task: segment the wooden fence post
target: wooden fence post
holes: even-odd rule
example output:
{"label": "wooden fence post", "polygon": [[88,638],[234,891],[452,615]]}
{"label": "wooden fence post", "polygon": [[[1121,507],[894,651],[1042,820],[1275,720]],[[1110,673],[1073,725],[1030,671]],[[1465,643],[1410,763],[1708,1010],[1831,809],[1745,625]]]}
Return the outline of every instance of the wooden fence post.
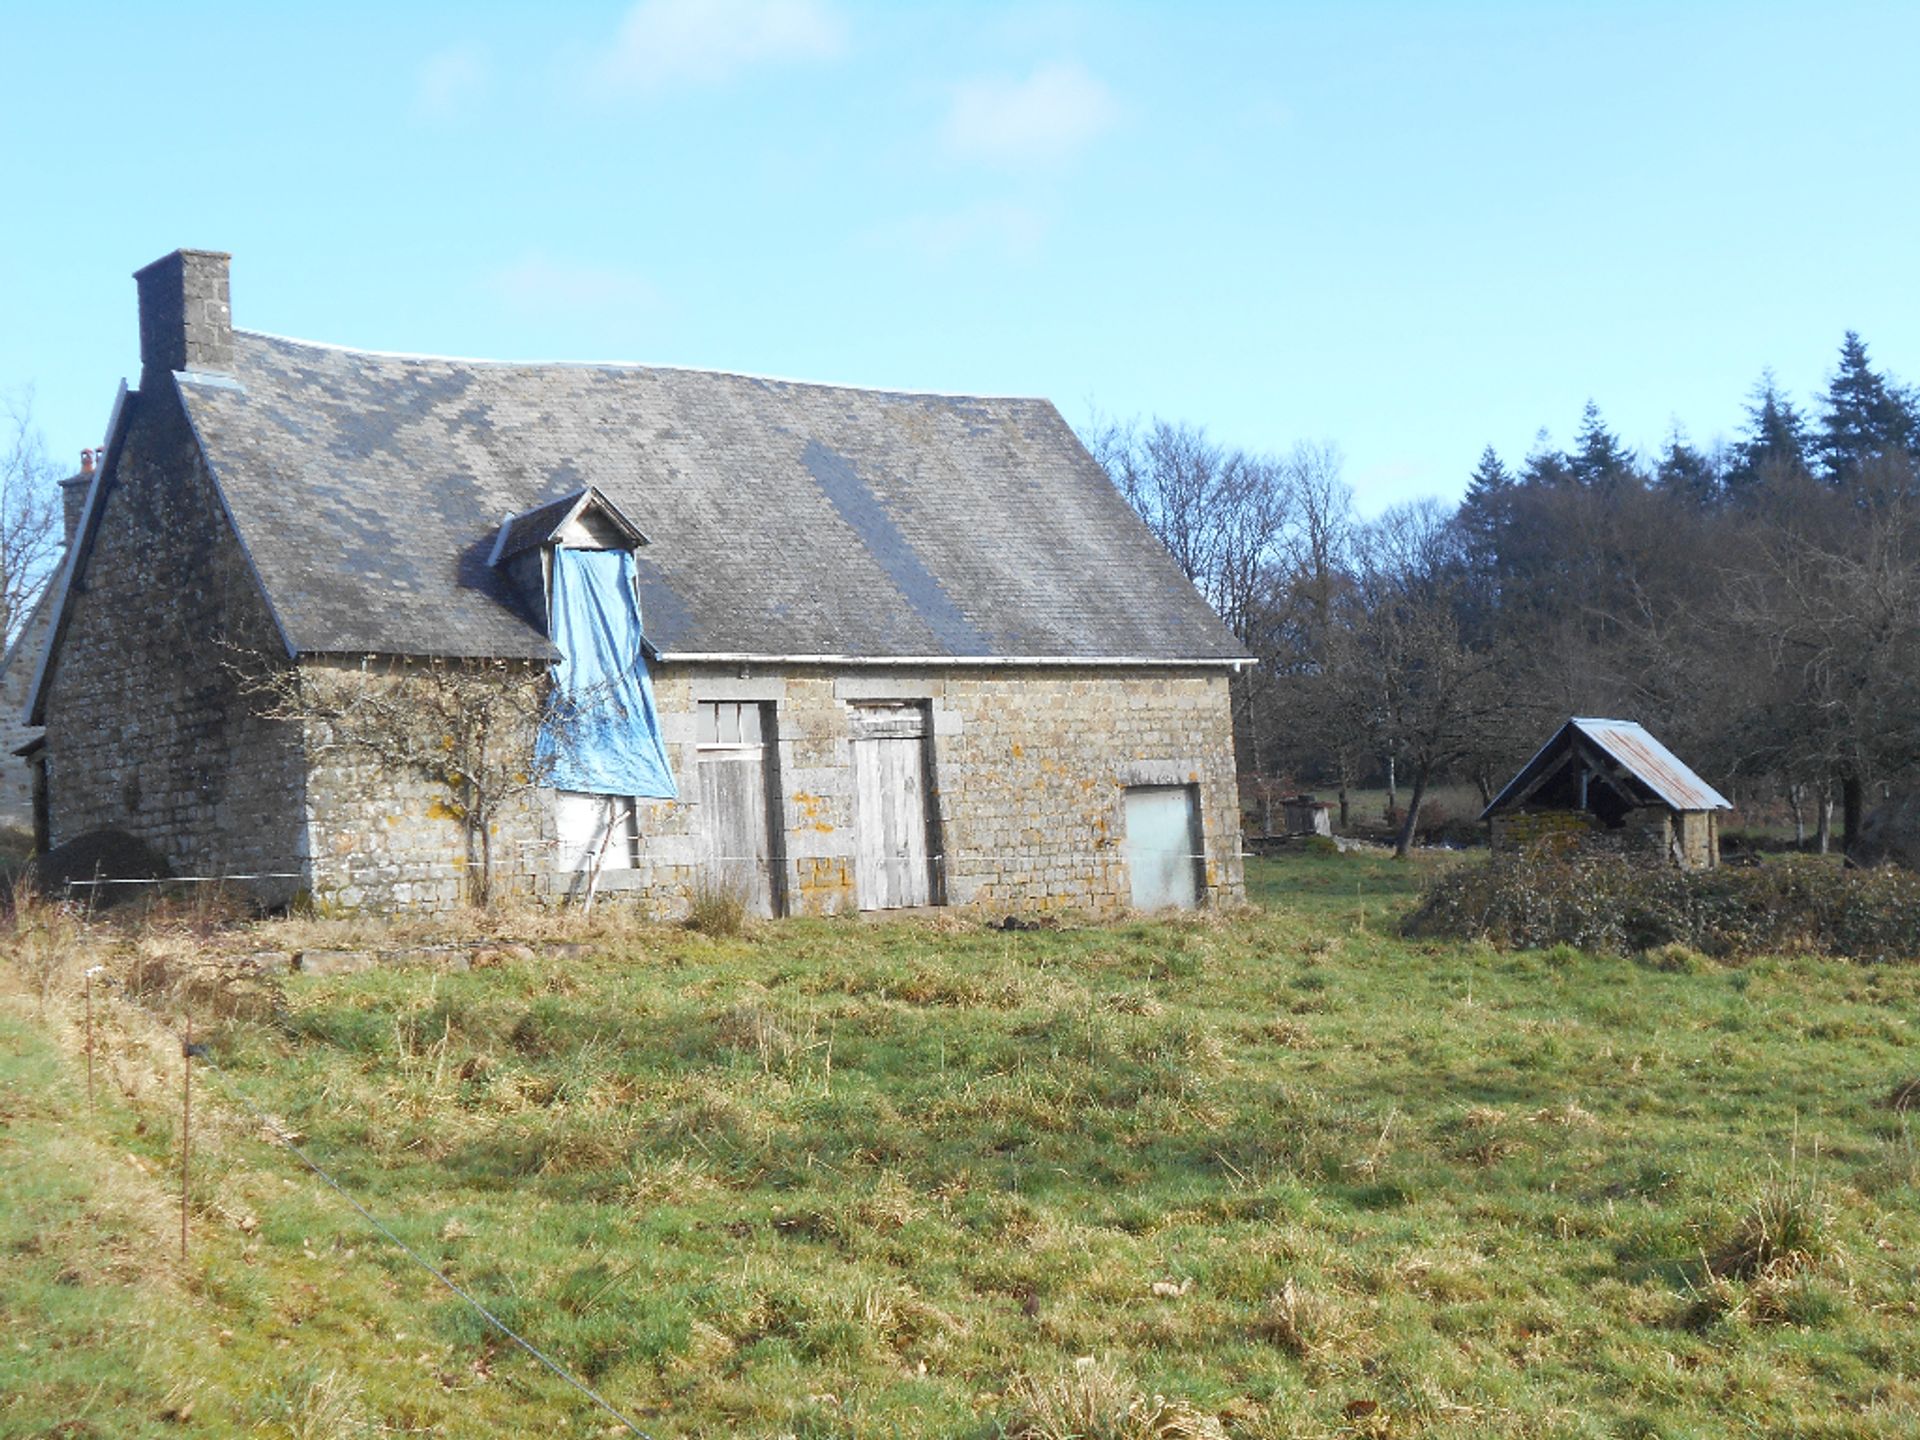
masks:
{"label": "wooden fence post", "polygon": [[180,1251],[183,1264],[188,1260],[189,1194],[189,1165],[191,1098],[192,1024],[190,1015],[185,1021],[185,1037],[183,1043],[183,1085],[181,1151],[180,1165],[182,1193],[180,1223]]}
{"label": "wooden fence post", "polygon": [[90,1116],[95,1113],[95,1079],[92,992],[96,967],[89,967],[85,974],[85,1044],[88,1100]]}

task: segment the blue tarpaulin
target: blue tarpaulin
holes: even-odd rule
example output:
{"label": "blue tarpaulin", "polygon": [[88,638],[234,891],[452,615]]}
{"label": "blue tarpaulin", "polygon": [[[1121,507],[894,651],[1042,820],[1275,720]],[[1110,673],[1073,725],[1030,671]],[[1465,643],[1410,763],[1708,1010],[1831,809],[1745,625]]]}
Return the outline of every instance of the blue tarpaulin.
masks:
{"label": "blue tarpaulin", "polygon": [[641,620],[634,585],[634,562],[630,551],[556,548],[553,553],[550,637],[561,654],[555,666],[556,699],[553,717],[540,733],[536,754],[550,769],[547,783],[560,790],[605,795],[677,798],[677,790],[663,746],[651,683],[643,654]]}

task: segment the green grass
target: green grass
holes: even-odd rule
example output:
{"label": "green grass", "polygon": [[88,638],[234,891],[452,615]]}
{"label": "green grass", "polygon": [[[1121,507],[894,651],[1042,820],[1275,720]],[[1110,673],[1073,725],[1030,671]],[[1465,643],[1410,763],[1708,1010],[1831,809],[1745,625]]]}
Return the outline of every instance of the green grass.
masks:
{"label": "green grass", "polygon": [[[1216,1418],[1230,1435],[1906,1435],[1920,1423],[1920,1171],[1907,1118],[1884,1101],[1920,1069],[1911,1034],[1920,970],[1792,960],[1674,969],[1559,950],[1510,954],[1394,938],[1421,871],[1389,860],[1314,855],[1254,864],[1249,884],[1264,913],[1010,933],[948,923],[789,922],[722,939],[665,928],[621,931],[580,952],[451,975],[406,970],[288,983],[283,1015],[213,1029],[213,1052],[230,1077],[421,1251],[659,1435],[990,1436],[1098,1411],[1102,1434],[1148,1433],[1156,1416]],[[209,1129],[193,1264],[168,1260],[164,1218],[177,1092],[126,1049],[99,1119],[86,1118],[69,1028],[36,1022],[24,1001],[4,1033],[7,1194],[0,1292],[5,1318],[0,1434],[183,1434],[162,1412],[190,1393],[199,1435],[608,1433],[606,1419],[510,1349],[204,1086]],[[115,1240],[84,1218],[96,1180],[109,1175],[145,1221]],[[26,1239],[53,1235],[84,1260],[71,1283]],[[145,1261],[138,1277],[104,1264],[116,1245]]]}
{"label": "green grass", "polygon": [[[1474,822],[1484,805],[1473,785],[1448,783],[1431,786],[1423,799],[1423,829],[1441,819],[1459,822]],[[1357,829],[1383,830],[1387,828],[1386,816],[1388,793],[1383,786],[1349,790],[1349,812],[1352,826]],[[1320,800],[1335,805],[1330,817],[1338,828],[1338,788],[1334,783],[1304,787]],[[1397,802],[1403,812],[1411,797],[1411,786],[1402,784],[1397,793]],[[1277,802],[1274,809],[1276,829],[1281,821]]]}

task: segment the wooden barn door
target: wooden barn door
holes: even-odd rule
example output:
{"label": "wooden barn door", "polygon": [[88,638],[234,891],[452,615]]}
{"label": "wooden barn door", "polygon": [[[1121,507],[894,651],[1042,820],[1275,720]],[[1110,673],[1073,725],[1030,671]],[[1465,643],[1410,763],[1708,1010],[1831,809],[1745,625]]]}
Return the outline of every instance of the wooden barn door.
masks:
{"label": "wooden barn door", "polygon": [[776,877],[777,848],[771,756],[776,753],[762,705],[755,702],[703,702],[698,705],[697,759],[698,792],[707,844],[706,870],[710,885],[742,895],[749,913],[765,916],[777,914],[781,892]]}
{"label": "wooden barn door", "polygon": [[1199,904],[1201,865],[1197,794],[1192,786],[1140,786],[1125,791],[1125,852],[1130,872],[1132,905],[1137,909],[1196,908]]}
{"label": "wooden barn door", "polygon": [[925,708],[914,704],[856,706],[853,719],[852,758],[856,806],[856,881],[859,906],[864,909],[902,908],[934,904],[933,877],[929,839],[929,793],[926,757],[928,728]]}

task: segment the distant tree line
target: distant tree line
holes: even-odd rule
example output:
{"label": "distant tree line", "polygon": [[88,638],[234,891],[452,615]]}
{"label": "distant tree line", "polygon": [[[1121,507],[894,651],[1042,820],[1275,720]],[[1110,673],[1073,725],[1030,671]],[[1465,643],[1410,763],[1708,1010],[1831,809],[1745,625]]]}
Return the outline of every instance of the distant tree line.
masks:
{"label": "distant tree line", "polygon": [[1826,846],[1835,805],[1851,838],[1876,787],[1913,783],[1920,771],[1920,394],[1874,368],[1861,337],[1849,331],[1824,394],[1804,413],[1766,372],[1752,390],[1737,439],[1699,449],[1677,428],[1656,456],[1634,454],[1590,401],[1567,450],[1541,439],[1517,465],[1486,449],[1457,507],[1424,500],[1359,520],[1333,448],[1304,445],[1279,458],[1223,447],[1188,423],[1093,421],[1088,447],[1259,665],[1233,687],[1242,776],[1332,784],[1341,795],[1384,774],[1405,788],[1399,845],[1411,845],[1427,792],[1439,780],[1470,780],[1487,799],[1563,718],[1576,714],[1639,719],[1707,776],[1750,796],[1777,797]]}

